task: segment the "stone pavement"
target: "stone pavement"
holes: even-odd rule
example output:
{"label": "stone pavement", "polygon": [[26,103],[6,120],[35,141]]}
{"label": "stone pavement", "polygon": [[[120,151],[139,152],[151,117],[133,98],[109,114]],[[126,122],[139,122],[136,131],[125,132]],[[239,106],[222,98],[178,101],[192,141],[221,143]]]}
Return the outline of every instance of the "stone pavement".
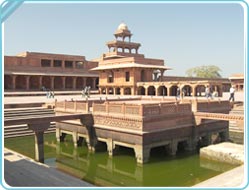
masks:
{"label": "stone pavement", "polygon": [[84,181],[61,172],[53,168],[41,163],[38,163],[33,160],[11,150],[4,148],[4,178],[7,185],[14,187],[93,187],[93,185]]}
{"label": "stone pavement", "polygon": [[225,187],[240,187],[244,189],[243,186],[245,186],[249,180],[244,178],[244,165],[242,165],[224,173],[209,179],[194,186],[192,187],[209,187],[207,188],[216,187],[220,187],[218,188]]}
{"label": "stone pavement", "polygon": [[[73,99],[76,100],[84,100],[86,99],[82,97],[81,94],[75,95],[76,94],[66,95],[56,95],[55,93],[55,98],[46,98],[45,93],[44,96],[10,96],[4,97],[4,104],[26,103],[42,102],[51,103],[55,101],[56,98],[58,101],[69,100]],[[243,101],[244,97],[244,94],[240,92],[235,95],[236,101]],[[120,96],[108,95],[108,98],[118,98],[118,97],[122,98],[137,97],[141,97],[139,96],[130,96],[128,95],[124,96]],[[106,97],[106,95],[92,95],[91,94],[90,99],[100,99],[100,97],[104,100]],[[229,93],[223,93],[223,97],[219,98],[222,100],[228,100],[229,96]],[[165,96],[165,98],[169,98],[175,101],[175,96]],[[185,99],[192,99],[195,97],[185,97]],[[199,99],[207,99],[204,97],[196,97]],[[153,96],[152,98],[161,98],[159,97]],[[152,96],[142,96],[145,97],[149,98]]]}

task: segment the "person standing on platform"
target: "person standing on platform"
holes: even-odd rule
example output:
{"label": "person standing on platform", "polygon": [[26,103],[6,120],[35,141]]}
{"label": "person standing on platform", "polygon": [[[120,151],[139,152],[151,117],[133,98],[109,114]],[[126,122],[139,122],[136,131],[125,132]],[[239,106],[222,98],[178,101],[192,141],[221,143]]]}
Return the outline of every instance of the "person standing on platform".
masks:
{"label": "person standing on platform", "polygon": [[233,86],[232,85],[229,91],[230,93],[229,101],[233,100],[231,101],[234,102],[235,97],[234,99],[235,90]]}

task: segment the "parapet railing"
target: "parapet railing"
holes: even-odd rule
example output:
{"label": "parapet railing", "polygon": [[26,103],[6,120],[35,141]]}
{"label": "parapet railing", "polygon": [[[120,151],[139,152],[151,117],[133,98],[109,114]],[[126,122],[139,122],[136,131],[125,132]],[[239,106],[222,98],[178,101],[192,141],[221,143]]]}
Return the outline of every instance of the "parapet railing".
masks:
{"label": "parapet railing", "polygon": [[216,101],[214,100],[200,101],[194,100],[196,101],[192,101],[192,110],[195,112],[207,112],[218,113],[227,112],[231,110],[231,106],[229,101],[225,100],[220,100]]}
{"label": "parapet railing", "polygon": [[124,104],[126,103],[120,104],[116,104],[106,102],[106,103],[102,104],[98,104],[94,103],[93,106],[93,113],[100,113],[112,115],[120,114],[128,116],[144,116],[142,117],[149,116],[167,115],[170,114],[188,113],[192,113],[191,109],[191,105],[186,103],[182,104],[177,104],[173,103],[171,104],[167,103],[149,104],[142,104],[138,105],[132,104]]}
{"label": "parapet railing", "polygon": [[55,111],[66,112],[78,112],[82,113],[83,112],[88,113],[89,111],[89,103],[87,102],[81,101],[77,101],[71,100],[73,101],[68,101],[64,100],[66,101],[55,101]]}

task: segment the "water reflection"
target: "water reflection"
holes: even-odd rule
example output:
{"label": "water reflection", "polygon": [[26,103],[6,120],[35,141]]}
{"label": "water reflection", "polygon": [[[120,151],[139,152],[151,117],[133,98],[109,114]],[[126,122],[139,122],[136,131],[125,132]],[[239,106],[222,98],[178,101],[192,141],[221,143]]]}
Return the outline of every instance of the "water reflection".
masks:
{"label": "water reflection", "polygon": [[165,155],[161,152],[155,152],[151,154],[151,158],[149,164],[139,165],[136,162],[134,154],[130,149],[123,149],[119,150],[118,154],[112,157],[109,157],[106,151],[92,153],[87,150],[87,147],[82,147],[74,148],[72,143],[64,142],[56,145],[56,167],[59,169],[79,178],[99,186],[191,186],[202,181],[219,174],[232,168],[231,165],[212,162],[205,160],[200,160],[197,154],[192,155],[182,154],[178,154],[173,158]]}

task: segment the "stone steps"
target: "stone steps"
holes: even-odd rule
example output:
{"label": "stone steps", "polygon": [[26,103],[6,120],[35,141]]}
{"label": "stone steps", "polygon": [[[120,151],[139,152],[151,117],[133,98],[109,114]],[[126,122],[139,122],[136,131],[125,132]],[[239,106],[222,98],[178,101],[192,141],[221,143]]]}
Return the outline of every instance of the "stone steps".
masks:
{"label": "stone steps", "polygon": [[[229,139],[233,141],[234,143],[243,144],[244,142],[244,133],[243,126],[244,128],[243,124],[239,124],[235,121],[229,121]],[[242,106],[239,106],[235,107],[231,110],[229,114],[238,115],[244,115],[244,107]]]}
{"label": "stone steps", "polygon": [[[26,108],[21,108],[5,109],[4,112],[4,120],[19,119],[34,117],[45,116],[54,116],[55,114],[54,110],[41,107],[30,107]],[[31,130],[29,130],[27,124],[22,124],[24,125],[16,125],[8,126],[4,126],[4,138],[8,138],[17,137],[23,136],[34,135],[34,132]],[[46,131],[44,132],[47,133],[51,133],[55,132],[55,122],[51,122],[49,129]]]}

